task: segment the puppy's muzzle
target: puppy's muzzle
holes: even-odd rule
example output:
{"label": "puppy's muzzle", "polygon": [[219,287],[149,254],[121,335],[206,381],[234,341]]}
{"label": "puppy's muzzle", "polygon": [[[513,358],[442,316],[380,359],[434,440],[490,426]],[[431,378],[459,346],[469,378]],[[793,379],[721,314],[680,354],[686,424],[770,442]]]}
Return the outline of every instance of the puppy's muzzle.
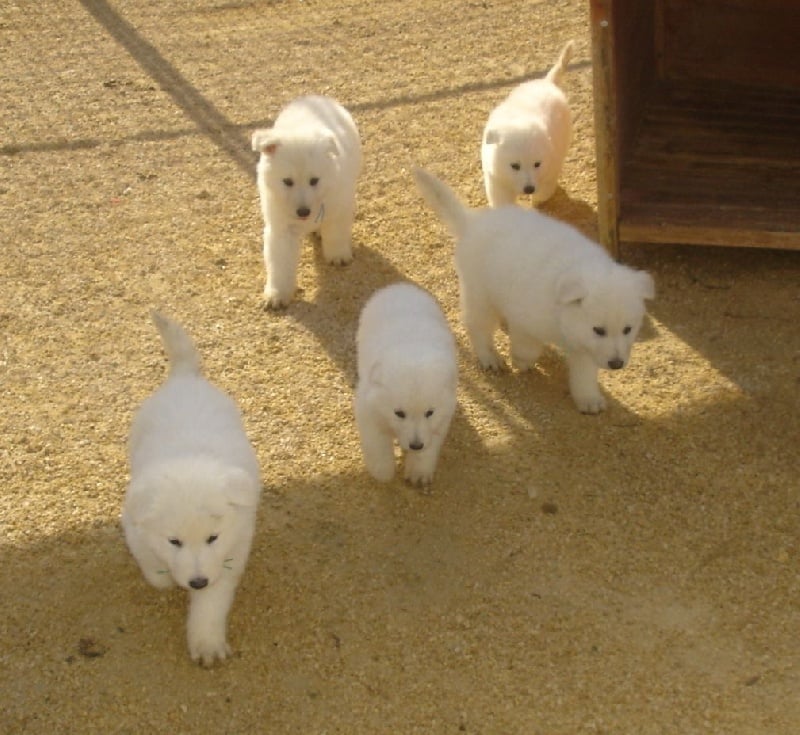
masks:
{"label": "puppy's muzzle", "polygon": [[624,361],[619,358],[615,358],[608,361],[608,367],[612,370],[616,370],[620,369],[624,367]]}
{"label": "puppy's muzzle", "polygon": [[209,581],[207,577],[197,576],[199,577],[192,578],[189,582],[190,587],[197,590],[205,588],[208,584]]}

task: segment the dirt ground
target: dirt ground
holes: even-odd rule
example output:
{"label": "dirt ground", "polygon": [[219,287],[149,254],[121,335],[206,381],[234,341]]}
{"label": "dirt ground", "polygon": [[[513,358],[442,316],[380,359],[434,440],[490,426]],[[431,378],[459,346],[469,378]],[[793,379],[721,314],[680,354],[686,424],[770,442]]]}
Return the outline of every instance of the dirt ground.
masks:
{"label": "dirt ground", "polygon": [[[518,81],[544,73],[568,37],[578,44],[566,85],[577,122],[561,190],[545,209],[593,234],[596,204],[588,4],[582,0],[241,0],[80,0],[0,5],[0,238],[0,498],[0,731],[4,733],[473,733],[492,734],[653,733],[800,733],[800,502],[798,493],[800,253],[679,247],[626,248],[622,260],[653,273],[659,291],[629,369],[601,377],[610,408],[597,418],[579,415],[568,397],[564,364],[553,354],[532,374],[484,375],[470,354],[459,320],[451,241],[415,192],[409,172],[413,164],[428,166],[477,206],[483,203],[478,142],[488,112]],[[185,594],[148,588],[124,544],[117,517],[127,480],[125,443],[132,412],[164,377],[165,359],[148,315],[153,306],[172,313],[196,336],[209,376],[238,400],[263,468],[264,490],[253,551],[228,623],[234,658],[207,670],[190,662],[185,645]],[[353,418],[354,336],[359,309],[373,290],[403,277],[431,289],[445,309],[460,347],[459,407],[430,494],[395,481],[379,486],[363,470]],[[366,150],[351,267],[328,267],[311,244],[304,249],[299,299],[283,314],[262,310],[261,222],[248,134],[272,120],[284,102],[307,91],[333,94],[353,112]]]}

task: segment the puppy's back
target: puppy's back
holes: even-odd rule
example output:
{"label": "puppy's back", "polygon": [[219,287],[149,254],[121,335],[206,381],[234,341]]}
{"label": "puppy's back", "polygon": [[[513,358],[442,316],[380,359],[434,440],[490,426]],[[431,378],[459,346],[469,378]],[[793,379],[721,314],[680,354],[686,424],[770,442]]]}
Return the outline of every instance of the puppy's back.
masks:
{"label": "puppy's back", "polygon": [[129,440],[129,449],[132,472],[151,462],[166,461],[179,456],[207,454],[257,473],[258,465],[252,448],[246,436],[240,411],[234,400],[204,377],[201,372],[201,358],[189,334],[179,323],[155,311],[152,316],[160,334],[170,361],[170,370],[168,380],[142,403],[133,420]]}
{"label": "puppy's back", "polygon": [[371,296],[361,313],[357,335],[359,374],[362,375],[379,356],[395,350],[410,355],[414,354],[414,343],[423,344],[446,350],[452,348],[455,354],[454,341],[448,324],[436,299],[425,290],[411,283],[397,283],[380,289]]}

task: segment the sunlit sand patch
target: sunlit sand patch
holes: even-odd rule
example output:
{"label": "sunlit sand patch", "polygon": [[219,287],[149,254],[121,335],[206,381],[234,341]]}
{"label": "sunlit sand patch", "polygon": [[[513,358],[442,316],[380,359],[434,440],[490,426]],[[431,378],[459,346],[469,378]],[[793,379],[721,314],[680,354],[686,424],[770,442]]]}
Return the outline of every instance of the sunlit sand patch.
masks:
{"label": "sunlit sand patch", "polygon": [[600,382],[607,395],[632,413],[645,418],[662,417],[687,411],[698,412],[711,405],[741,400],[746,397],[746,392],[735,382],[718,370],[709,359],[683,340],[662,323],[650,317],[651,326],[657,333],[653,338],[634,346],[630,364],[619,372],[601,371]]}

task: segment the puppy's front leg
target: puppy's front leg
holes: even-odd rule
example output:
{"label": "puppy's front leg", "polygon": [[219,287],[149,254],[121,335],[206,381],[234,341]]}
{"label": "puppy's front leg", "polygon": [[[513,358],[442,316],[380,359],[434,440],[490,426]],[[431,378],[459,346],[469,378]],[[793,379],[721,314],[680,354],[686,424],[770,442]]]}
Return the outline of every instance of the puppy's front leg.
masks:
{"label": "puppy's front leg", "polygon": [[577,407],[582,413],[591,414],[596,414],[601,412],[605,409],[606,403],[598,385],[598,369],[593,360],[584,353],[567,353],[567,358],[569,369],[569,382],[571,394]]}
{"label": "puppy's front leg", "polygon": [[264,258],[266,270],[266,283],[264,291],[265,304],[268,308],[277,309],[287,306],[292,299],[297,287],[297,271],[300,255],[300,238],[286,231],[277,231],[268,226],[264,230]]}
{"label": "puppy's front leg", "polygon": [[364,462],[368,472],[372,477],[380,482],[388,482],[393,478],[395,471],[394,442],[392,435],[383,431],[375,420],[369,416],[370,408],[365,398],[357,396],[355,407],[356,419]]}
{"label": "puppy's front leg", "polygon": [[433,435],[424,448],[418,451],[408,450],[405,454],[404,467],[405,471],[404,475],[406,480],[412,484],[424,486],[430,485],[433,479],[445,434]]}
{"label": "puppy's front leg", "polygon": [[325,218],[322,223],[320,228],[323,256],[328,263],[335,265],[347,265],[353,260],[351,235],[354,213],[348,210]]}
{"label": "puppy's front leg", "polygon": [[506,186],[498,177],[489,174],[485,176],[485,186],[487,198],[490,207],[495,208],[502,206],[516,203],[516,193],[513,187]]}
{"label": "puppy's front leg", "polygon": [[205,666],[212,664],[217,659],[224,660],[232,652],[226,641],[226,626],[228,613],[232,604],[238,578],[231,576],[222,576],[212,586],[199,590],[190,590],[190,605],[187,623],[187,635],[190,657]]}

